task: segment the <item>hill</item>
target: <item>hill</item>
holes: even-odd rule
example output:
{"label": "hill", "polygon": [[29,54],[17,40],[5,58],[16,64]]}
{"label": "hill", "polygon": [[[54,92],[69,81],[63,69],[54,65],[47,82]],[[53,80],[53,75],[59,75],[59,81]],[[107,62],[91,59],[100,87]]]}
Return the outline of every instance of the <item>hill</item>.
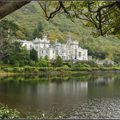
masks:
{"label": "hill", "polygon": [[50,40],[53,41],[57,39],[62,42],[65,42],[66,38],[66,34],[69,30],[71,33],[72,39],[76,39],[80,42],[80,46],[84,48],[87,48],[89,52],[89,55],[91,55],[95,58],[104,59],[104,58],[108,58],[117,61],[115,62],[119,62],[120,60],[120,50],[119,48],[120,44],[120,40],[116,37],[112,35],[110,35],[105,37],[99,36],[100,37],[95,37],[94,38],[93,33],[95,30],[94,28],[86,27],[83,23],[82,25],[82,21],[78,20],[75,20],[75,22],[73,22],[63,14],[55,16],[56,17],[49,21],[46,21],[46,20],[42,11],[39,5],[37,2],[33,2],[29,4],[18,10],[5,18],[6,19],[14,21],[17,24],[23,29],[25,34],[23,35],[22,33],[23,38],[26,39],[32,39],[33,37],[33,32],[36,28],[37,29],[38,24],[41,23],[43,27],[43,33],[47,34]]}

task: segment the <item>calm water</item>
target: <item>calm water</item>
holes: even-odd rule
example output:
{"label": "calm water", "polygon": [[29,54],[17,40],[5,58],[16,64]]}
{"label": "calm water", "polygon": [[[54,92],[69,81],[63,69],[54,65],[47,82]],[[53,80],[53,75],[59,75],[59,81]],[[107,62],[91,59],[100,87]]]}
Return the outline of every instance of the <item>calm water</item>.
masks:
{"label": "calm water", "polygon": [[23,116],[33,116],[31,115],[40,116],[44,113],[46,117],[55,117],[62,116],[66,118],[116,118],[120,117],[120,75],[118,74],[111,74],[103,73],[105,74],[100,74],[98,75],[92,74],[68,76],[62,77],[64,76],[49,76],[51,75],[43,76],[36,76],[38,75],[32,76],[29,75],[25,76],[16,76],[12,77],[2,76],[0,78],[0,103],[6,104],[7,105],[12,108],[16,108],[18,111],[22,112]]}

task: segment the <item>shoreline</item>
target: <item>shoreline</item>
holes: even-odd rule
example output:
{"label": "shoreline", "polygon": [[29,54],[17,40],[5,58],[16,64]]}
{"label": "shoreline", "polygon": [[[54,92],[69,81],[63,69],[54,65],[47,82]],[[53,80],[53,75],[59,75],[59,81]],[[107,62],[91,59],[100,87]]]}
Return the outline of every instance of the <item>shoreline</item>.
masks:
{"label": "shoreline", "polygon": [[8,68],[3,71],[4,70],[0,71],[0,76],[5,76],[3,75],[7,76],[6,75],[8,76],[17,75],[23,74],[21,75],[28,74],[35,74],[33,75],[38,74],[46,74],[57,75],[62,74],[60,75],[79,74],[79,73],[83,74],[81,73],[85,74],[92,73],[90,74],[95,73],[120,73],[120,67],[106,67],[96,68],[98,67],[94,68],[96,67],[86,68],[80,68],[76,70],[69,68],[65,69],[67,68],[56,68],[58,69],[54,68],[50,69],[52,68],[45,68],[41,67],[43,68],[33,67],[29,67],[29,69],[21,70],[21,67],[16,67],[15,66],[16,70],[14,70],[14,67],[10,67],[12,68]]}

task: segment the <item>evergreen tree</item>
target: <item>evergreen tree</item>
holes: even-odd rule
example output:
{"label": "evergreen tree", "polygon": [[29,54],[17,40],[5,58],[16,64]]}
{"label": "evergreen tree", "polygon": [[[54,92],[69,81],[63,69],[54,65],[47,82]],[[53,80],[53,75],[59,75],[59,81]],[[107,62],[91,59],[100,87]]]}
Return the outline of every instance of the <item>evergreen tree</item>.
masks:
{"label": "evergreen tree", "polygon": [[40,58],[37,63],[37,66],[42,67],[48,67],[48,64],[46,59],[44,58]]}
{"label": "evergreen tree", "polygon": [[44,25],[40,22],[39,22],[33,33],[33,38],[39,37],[37,38],[42,38],[42,35],[44,31],[43,26]]}
{"label": "evergreen tree", "polygon": [[37,51],[35,49],[31,49],[30,52],[30,59],[34,61],[37,61],[38,59]]}
{"label": "evergreen tree", "polygon": [[47,55],[46,55],[44,59],[47,61],[47,67],[50,67],[51,66],[51,62]]}
{"label": "evergreen tree", "polygon": [[57,67],[61,67],[63,65],[63,61],[61,57],[59,56],[57,56],[55,63],[56,68]]}
{"label": "evergreen tree", "polygon": [[2,61],[7,64],[9,64],[16,65],[17,62],[17,67],[18,66],[29,65],[30,60],[29,51],[26,49],[21,47],[21,44],[18,42],[15,42],[11,43],[11,48],[10,46],[8,50],[6,47],[7,55],[2,58]]}

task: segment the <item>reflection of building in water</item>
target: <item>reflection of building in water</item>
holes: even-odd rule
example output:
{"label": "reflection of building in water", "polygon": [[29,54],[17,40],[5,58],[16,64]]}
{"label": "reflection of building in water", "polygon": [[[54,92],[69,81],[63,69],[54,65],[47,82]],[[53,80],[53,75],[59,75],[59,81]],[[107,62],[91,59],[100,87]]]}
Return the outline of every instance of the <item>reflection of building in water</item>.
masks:
{"label": "reflection of building in water", "polygon": [[95,82],[97,84],[104,84],[105,83],[105,79],[102,77],[103,78],[99,77],[101,78],[97,78]]}
{"label": "reflection of building in water", "polygon": [[79,95],[79,98],[81,96],[82,97],[87,96],[88,88],[88,82],[82,82],[74,81],[72,82],[63,82],[59,84],[55,83],[51,83],[47,86],[49,86],[48,90],[49,88],[49,94],[56,94],[54,93],[62,94],[64,96],[74,95],[73,96]]}
{"label": "reflection of building in water", "polygon": [[116,78],[112,77],[107,79],[108,83],[109,84],[110,84],[114,83],[115,79]]}
{"label": "reflection of building in water", "polygon": [[103,85],[110,84],[114,82],[114,77],[105,77],[107,78],[103,77],[100,77],[96,79],[95,84],[98,85]]}
{"label": "reflection of building in water", "polygon": [[88,90],[88,82],[81,82],[80,86],[81,84],[80,88],[80,92],[82,96],[87,96]]}
{"label": "reflection of building in water", "polygon": [[88,82],[81,82],[81,89],[85,89],[88,88]]}

